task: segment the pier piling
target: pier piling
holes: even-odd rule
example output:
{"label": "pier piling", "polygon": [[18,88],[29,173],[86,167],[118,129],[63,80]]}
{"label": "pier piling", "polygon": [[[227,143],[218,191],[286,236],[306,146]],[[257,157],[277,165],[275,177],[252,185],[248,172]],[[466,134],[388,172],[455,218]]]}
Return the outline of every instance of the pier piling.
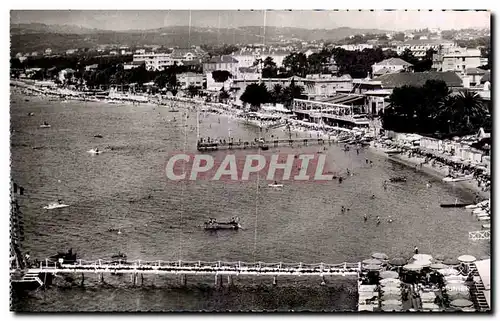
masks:
{"label": "pier piling", "polygon": [[273,283],[272,283],[275,287],[277,284],[277,276],[273,276]]}

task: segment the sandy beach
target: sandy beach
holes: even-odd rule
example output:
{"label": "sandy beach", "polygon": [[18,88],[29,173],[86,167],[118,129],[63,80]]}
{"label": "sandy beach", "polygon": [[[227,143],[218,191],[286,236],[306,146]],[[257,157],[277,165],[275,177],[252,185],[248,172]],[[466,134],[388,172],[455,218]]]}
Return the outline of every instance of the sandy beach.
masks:
{"label": "sandy beach", "polygon": [[[428,163],[422,164],[426,158],[420,157],[409,157],[405,154],[394,154],[390,155],[385,152],[381,145],[373,146],[372,144],[369,148],[370,151],[375,154],[387,157],[387,158],[404,165],[414,168],[418,171],[420,171],[439,179],[443,179],[445,177],[449,174],[449,170],[447,166],[432,166]],[[452,183],[456,186],[469,190],[483,199],[489,199],[491,196],[490,192],[483,191],[478,185],[474,179],[469,181],[464,181]]]}

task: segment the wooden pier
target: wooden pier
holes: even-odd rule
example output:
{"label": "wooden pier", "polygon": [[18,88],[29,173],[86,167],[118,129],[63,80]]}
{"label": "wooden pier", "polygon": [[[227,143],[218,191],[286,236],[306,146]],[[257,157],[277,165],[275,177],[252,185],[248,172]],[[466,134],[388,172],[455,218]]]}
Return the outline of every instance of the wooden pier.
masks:
{"label": "wooden pier", "polygon": [[139,260],[131,261],[106,261],[102,260],[92,261],[79,260],[72,264],[58,263],[45,260],[36,267],[29,268],[26,273],[31,278],[38,275],[55,275],[62,273],[82,274],[82,284],[85,274],[99,274],[101,281],[105,274],[129,274],[135,286],[139,275],[142,280],[144,275],[179,275],[185,284],[187,275],[213,275],[217,285],[221,276],[227,276],[229,281],[234,276],[272,276],[275,283],[278,276],[329,276],[333,275],[342,276],[358,276],[361,271],[361,262],[355,263],[328,264],[322,263],[315,264],[297,263],[271,263],[259,262],[253,263],[239,262],[227,262],[219,261],[215,262],[195,261],[143,261]]}
{"label": "wooden pier", "polygon": [[339,142],[339,139],[303,138],[298,139],[278,139],[267,141],[241,141],[227,140],[206,142],[199,141],[197,145],[198,151],[225,150],[238,149],[261,149],[265,150],[269,148],[290,147],[317,146],[331,145]]}

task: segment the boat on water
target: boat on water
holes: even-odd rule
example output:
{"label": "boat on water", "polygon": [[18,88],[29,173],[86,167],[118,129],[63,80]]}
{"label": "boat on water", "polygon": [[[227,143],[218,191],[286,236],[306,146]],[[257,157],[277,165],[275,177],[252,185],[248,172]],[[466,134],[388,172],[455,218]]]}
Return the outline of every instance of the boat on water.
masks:
{"label": "boat on water", "polygon": [[279,184],[279,183],[275,181],[274,183],[270,184],[268,184],[268,187],[275,188],[280,188],[284,186],[283,184]]}
{"label": "boat on water", "polygon": [[97,155],[102,153],[103,151],[100,150],[96,148],[97,149],[92,149],[86,152]]}
{"label": "boat on water", "polygon": [[235,217],[237,218],[233,218],[228,222],[217,222],[216,219],[212,218],[207,222],[204,223],[204,229],[207,230],[213,230],[211,231],[224,229],[225,230],[237,230],[242,227],[239,223],[239,218]]}
{"label": "boat on water", "polygon": [[[56,262],[64,264],[71,264],[75,263],[77,258],[77,254],[75,253],[73,253],[72,249],[70,249],[66,252],[59,252],[55,255],[50,256],[49,258],[52,262]],[[62,263],[61,261],[62,258]]]}
{"label": "boat on water", "polygon": [[491,228],[491,224],[487,223],[489,224],[483,224],[482,227],[484,229],[490,229]]}
{"label": "boat on water", "polygon": [[385,150],[385,153],[388,154],[398,154],[402,153],[402,151],[398,149],[389,149]]}
{"label": "boat on water", "polygon": [[40,128],[51,128],[51,125],[46,122],[44,122],[41,126],[40,124]]}
{"label": "boat on water", "polygon": [[65,204],[63,204],[61,200],[59,200],[56,202],[51,203],[46,206],[43,207],[43,209],[49,210],[62,208],[69,207],[69,205]]}
{"label": "boat on water", "polygon": [[447,177],[443,178],[443,181],[446,182],[456,182],[465,181],[473,179],[473,175],[464,175],[466,176],[454,177]]}
{"label": "boat on water", "polygon": [[127,260],[127,255],[119,251],[118,254],[112,256],[112,262],[115,263],[123,262]]}
{"label": "boat on water", "polygon": [[481,217],[478,217],[478,221],[489,221],[491,220],[490,216],[485,216]]}
{"label": "boat on water", "polygon": [[405,177],[392,177],[394,178],[390,178],[389,181],[392,182],[406,182],[407,180],[407,178]]}
{"label": "boat on water", "polygon": [[490,217],[490,214],[485,212],[481,213],[475,214],[477,218],[484,217]]}
{"label": "boat on water", "polygon": [[440,206],[443,208],[455,208],[466,207],[466,206],[471,204],[467,203],[452,203],[450,204],[441,204]]}

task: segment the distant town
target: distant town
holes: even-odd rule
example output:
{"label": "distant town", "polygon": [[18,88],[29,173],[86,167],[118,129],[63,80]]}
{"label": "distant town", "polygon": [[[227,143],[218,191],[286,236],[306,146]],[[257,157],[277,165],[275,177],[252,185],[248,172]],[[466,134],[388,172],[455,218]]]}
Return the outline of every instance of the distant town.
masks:
{"label": "distant town", "polygon": [[250,106],[256,111],[263,104],[279,104],[291,110],[294,101],[306,100],[326,107],[338,104],[350,105],[355,113],[380,116],[390,104],[390,97],[394,89],[406,86],[422,86],[428,81],[441,81],[453,92],[468,90],[485,102],[490,103],[490,41],[489,30],[461,30],[443,31],[435,29],[425,29],[405,32],[393,32],[381,34],[354,34],[335,42],[286,40],[271,44],[250,44],[194,45],[188,48],[168,47],[158,45],[130,46],[126,44],[100,45],[94,48],[73,48],[58,53],[47,47],[43,52],[16,52],[11,59],[11,78],[37,81],[38,86],[56,87],[79,92],[101,92],[126,95],[161,95],[181,97],[201,97],[206,101],[225,103],[238,108]]}

